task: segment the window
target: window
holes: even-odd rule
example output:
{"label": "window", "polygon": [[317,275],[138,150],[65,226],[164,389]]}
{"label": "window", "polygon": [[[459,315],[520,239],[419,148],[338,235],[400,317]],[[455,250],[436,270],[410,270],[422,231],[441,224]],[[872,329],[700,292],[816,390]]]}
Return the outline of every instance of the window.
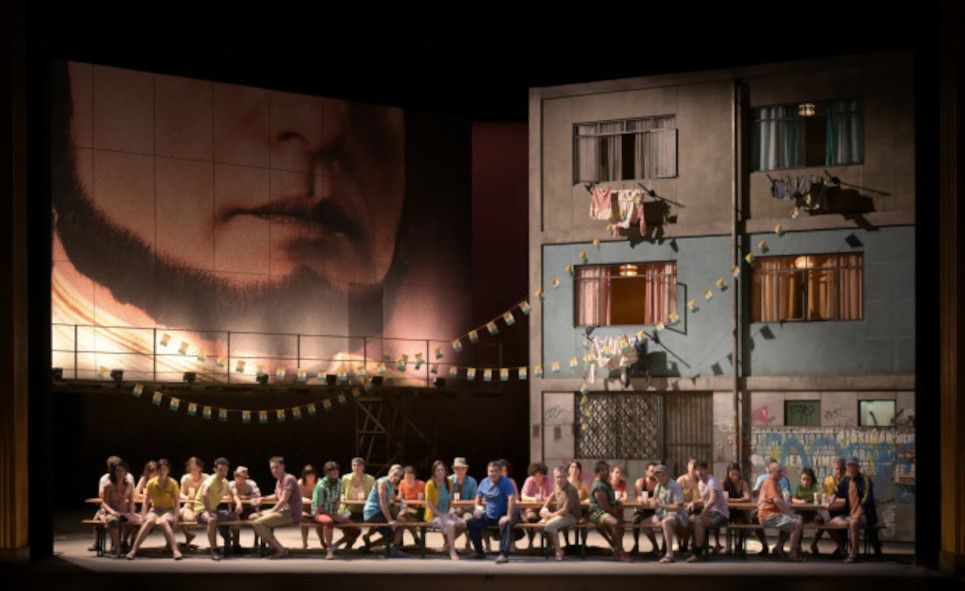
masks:
{"label": "window", "polygon": [[787,400],[785,403],[785,426],[820,426],[820,400]]}
{"label": "window", "polygon": [[814,114],[810,116],[799,115],[799,104],[753,108],[752,147],[753,166],[755,170],[762,171],[802,167],[858,164],[863,162],[863,114],[861,100],[854,99],[814,104]]}
{"label": "window", "polygon": [[576,267],[574,303],[574,322],[576,326],[599,326],[641,324],[653,325],[668,318],[671,313],[676,311],[676,265],[672,262],[653,263],[631,263],[611,265],[589,265]]}
{"label": "window", "polygon": [[896,400],[861,400],[859,403],[859,425],[863,427],[895,427],[896,404]]}
{"label": "window", "polygon": [[842,254],[757,257],[752,275],[752,322],[840,320],[861,320],[863,316],[863,254]]}
{"label": "window", "polygon": [[638,179],[675,177],[677,173],[677,137],[674,116],[664,116],[604,122],[582,123],[574,125],[574,183],[612,181]]}

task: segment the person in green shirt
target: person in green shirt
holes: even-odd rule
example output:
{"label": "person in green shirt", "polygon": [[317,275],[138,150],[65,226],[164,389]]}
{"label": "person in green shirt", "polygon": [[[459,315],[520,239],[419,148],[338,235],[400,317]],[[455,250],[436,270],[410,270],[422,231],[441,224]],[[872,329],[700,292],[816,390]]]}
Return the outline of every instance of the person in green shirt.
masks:
{"label": "person in green shirt", "polygon": [[[796,486],[794,494],[791,500],[792,504],[814,504],[815,498],[815,493],[821,492],[822,488],[818,485],[815,473],[812,468],[807,467],[802,470],[799,484]],[[802,519],[802,523],[824,523],[818,512],[809,510],[798,512]],[[820,553],[817,544],[819,537],[816,535],[809,549],[814,556]]]}
{"label": "person in green shirt", "polygon": [[[323,468],[323,477],[319,479],[314,489],[311,509],[313,518],[322,528],[326,550],[326,560],[334,560],[334,551],[333,536],[334,524],[345,524],[351,522],[349,511],[340,511],[340,503],[344,495],[343,483],[339,478],[339,465],[334,461],[327,461]],[[343,536],[338,543],[346,543],[349,549],[361,532],[359,528],[342,527]]]}
{"label": "person in green shirt", "polygon": [[595,468],[596,478],[593,482],[590,493],[590,505],[589,509],[590,521],[595,525],[611,545],[617,558],[623,562],[630,562],[629,557],[624,550],[622,545],[623,533],[622,521],[623,509],[622,504],[616,501],[615,492],[609,481],[610,465],[605,461],[601,460],[596,463]]}
{"label": "person in green shirt", "polygon": [[[235,490],[231,488],[226,478],[229,468],[229,463],[227,459],[220,457],[214,461],[215,472],[205,479],[196,494],[192,509],[198,522],[207,525],[207,533],[211,558],[216,561],[221,561],[223,554],[216,541],[216,535],[219,529],[223,538],[227,541],[229,537],[229,531],[227,527],[218,527],[219,523],[235,521],[243,511],[243,506]],[[233,502],[234,512],[217,510],[226,496]]]}

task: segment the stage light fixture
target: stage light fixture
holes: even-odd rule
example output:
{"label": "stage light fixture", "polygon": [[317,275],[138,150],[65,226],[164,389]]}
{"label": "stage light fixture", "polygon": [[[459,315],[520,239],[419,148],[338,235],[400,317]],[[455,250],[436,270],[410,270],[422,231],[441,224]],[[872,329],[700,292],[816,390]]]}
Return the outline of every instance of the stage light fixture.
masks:
{"label": "stage light fixture", "polygon": [[327,385],[331,386],[336,384],[337,377],[335,374],[326,374],[325,380]]}
{"label": "stage light fixture", "polygon": [[120,385],[123,380],[124,371],[120,369],[113,369],[110,373],[110,377],[114,382],[115,384]]}
{"label": "stage light fixture", "polygon": [[183,377],[184,382],[189,384],[193,384],[197,381],[197,376],[196,372],[184,372]]}
{"label": "stage light fixture", "polygon": [[265,386],[268,382],[268,374],[264,373],[259,373],[256,377],[256,381],[260,384]]}
{"label": "stage light fixture", "polygon": [[374,376],[371,378],[371,382],[373,386],[381,386],[383,383],[383,377],[381,376]]}
{"label": "stage light fixture", "polygon": [[436,377],[434,381],[434,385],[438,388],[441,388],[445,386],[446,382],[445,378],[440,377]]}
{"label": "stage light fixture", "polygon": [[52,379],[55,381],[61,381],[63,378],[63,368],[59,367],[53,367],[52,370]]}

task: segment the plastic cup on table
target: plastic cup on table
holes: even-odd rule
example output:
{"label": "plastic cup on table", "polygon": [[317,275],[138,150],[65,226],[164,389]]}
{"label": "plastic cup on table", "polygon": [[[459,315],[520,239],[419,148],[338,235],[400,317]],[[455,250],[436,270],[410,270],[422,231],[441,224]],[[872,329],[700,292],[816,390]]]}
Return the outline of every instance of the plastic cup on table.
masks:
{"label": "plastic cup on table", "polygon": [[461,495],[459,492],[455,492],[453,495],[454,500],[456,501],[460,501],[461,499]]}

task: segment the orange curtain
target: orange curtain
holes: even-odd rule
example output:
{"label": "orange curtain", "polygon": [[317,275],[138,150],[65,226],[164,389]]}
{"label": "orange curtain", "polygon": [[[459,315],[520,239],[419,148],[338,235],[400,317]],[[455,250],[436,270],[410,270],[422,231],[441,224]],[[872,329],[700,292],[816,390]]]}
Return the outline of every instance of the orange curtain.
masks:
{"label": "orange curtain", "polygon": [[657,263],[644,265],[645,282],[644,291],[645,310],[644,319],[644,324],[651,325],[661,321],[666,321],[670,313],[676,311],[676,284],[675,263]]}
{"label": "orange curtain", "polygon": [[610,324],[610,296],[608,270],[607,266],[581,266],[577,268],[576,293],[576,312],[575,325],[580,326],[601,326]]}
{"label": "orange curtain", "polygon": [[839,257],[839,300],[838,319],[843,320],[857,320],[863,318],[863,254],[854,254],[852,255],[843,255]]}

